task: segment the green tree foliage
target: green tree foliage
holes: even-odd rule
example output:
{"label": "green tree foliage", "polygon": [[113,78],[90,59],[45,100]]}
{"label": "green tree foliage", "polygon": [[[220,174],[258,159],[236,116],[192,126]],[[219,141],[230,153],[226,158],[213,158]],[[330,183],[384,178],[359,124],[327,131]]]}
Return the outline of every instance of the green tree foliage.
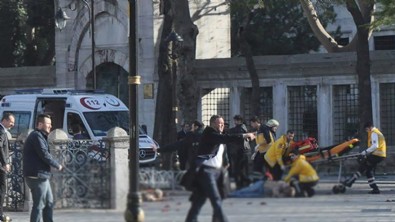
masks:
{"label": "green tree foliage", "polygon": [[[315,51],[319,48],[320,43],[316,38],[303,14],[303,11],[298,1],[290,0],[269,0],[257,1],[251,0],[249,1],[232,1],[231,6],[232,32],[232,55],[236,56],[240,54],[239,43],[235,37],[241,24],[240,21],[250,13],[255,13],[251,21],[246,28],[250,29],[247,39],[252,48],[252,52],[254,56],[259,55],[275,55],[296,54],[307,53],[311,51]],[[331,7],[322,14],[324,25],[334,20],[336,16]]]}
{"label": "green tree foliage", "polygon": [[54,9],[54,0],[27,0],[26,3],[28,17],[27,22],[26,33],[28,37],[26,46],[26,50],[23,65],[27,66],[48,65],[52,65],[55,52],[54,44],[55,36]]}
{"label": "green tree foliage", "polygon": [[0,26],[2,33],[0,36],[0,67],[36,66],[47,65],[51,65],[53,61],[55,49],[54,42],[55,35],[54,22],[54,4],[53,0],[8,0],[4,1],[0,1]]}
{"label": "green tree foliage", "polygon": [[23,53],[25,49],[25,45],[26,41],[24,33],[24,29],[27,15],[25,9],[23,5],[23,0],[9,0],[7,1],[0,1],[0,28],[1,32],[0,39],[0,67],[10,67],[19,66],[23,60]]}
{"label": "green tree foliage", "polygon": [[379,26],[386,25],[395,25],[395,1],[393,0],[377,0],[378,5],[377,8],[378,9],[376,13],[373,14],[376,16],[376,20],[372,23],[372,28],[378,28]]}

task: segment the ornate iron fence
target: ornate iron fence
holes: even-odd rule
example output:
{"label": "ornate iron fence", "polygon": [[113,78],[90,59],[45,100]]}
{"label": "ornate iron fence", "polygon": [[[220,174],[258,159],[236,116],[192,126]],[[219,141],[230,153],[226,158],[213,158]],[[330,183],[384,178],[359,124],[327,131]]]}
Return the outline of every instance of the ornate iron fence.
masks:
{"label": "ornate iron fence", "polygon": [[13,210],[18,211],[23,209],[25,200],[25,190],[23,174],[22,167],[22,149],[23,145],[20,142],[10,141],[11,146],[10,147],[10,160],[12,168],[11,169],[11,173],[8,174],[7,179],[7,187],[5,199],[5,208],[9,210]]}
{"label": "ornate iron fence", "polygon": [[[51,154],[58,160],[62,162],[65,168],[62,172],[53,171],[53,177],[51,180],[56,208],[110,208],[111,196],[111,171],[110,148],[102,142],[96,143],[86,140],[80,140],[78,141],[72,141],[51,147]],[[7,188],[5,203],[6,210],[20,211],[24,209],[25,203],[25,198],[30,191],[25,185],[22,168],[22,155],[23,143],[14,140],[11,144],[11,151],[10,156],[12,167],[12,172],[8,175]],[[139,174],[140,184],[142,188],[179,189],[183,189],[178,184],[185,171],[171,171],[159,170],[155,168],[141,167]]]}
{"label": "ornate iron fence", "polygon": [[154,168],[140,168],[139,176],[140,184],[143,189],[146,188],[173,189],[171,190],[179,189],[183,189],[181,188],[183,187],[179,186],[179,182],[182,176],[185,172],[186,171],[174,171],[158,170]]}
{"label": "ornate iron fence", "polygon": [[110,172],[111,168],[110,155],[110,149],[102,142],[97,143],[87,140],[73,140],[73,141],[60,145],[55,150],[54,154],[63,164],[66,168],[61,172],[54,172],[52,183],[55,201],[55,207],[60,208],[110,208],[111,196],[111,176]]}

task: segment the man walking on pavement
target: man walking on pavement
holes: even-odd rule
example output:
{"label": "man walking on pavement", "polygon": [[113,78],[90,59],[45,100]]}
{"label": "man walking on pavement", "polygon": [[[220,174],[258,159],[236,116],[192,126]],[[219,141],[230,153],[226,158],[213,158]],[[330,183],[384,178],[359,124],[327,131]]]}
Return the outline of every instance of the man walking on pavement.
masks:
{"label": "man walking on pavement", "polygon": [[190,200],[192,203],[186,218],[186,222],[196,222],[199,213],[207,198],[209,199],[213,208],[213,214],[212,221],[219,222],[227,222],[228,220],[222,208],[222,199],[224,198],[223,175],[223,170],[227,168],[228,166],[225,144],[235,141],[241,141],[246,138],[255,139],[254,133],[247,133],[240,135],[232,135],[222,134],[224,127],[224,118],[218,115],[213,115],[210,119],[210,126],[206,127],[203,132],[197,153],[196,161],[197,169],[196,181],[197,185],[192,194]]}
{"label": "man walking on pavement", "polygon": [[363,126],[368,134],[368,140],[367,149],[361,152],[361,156],[358,158],[359,166],[358,171],[354,173],[352,177],[349,178],[343,182],[345,186],[351,187],[354,182],[360,177],[362,173],[365,173],[368,180],[369,186],[373,189],[368,193],[373,194],[380,194],[380,191],[375,181],[374,172],[377,165],[386,158],[386,143],[385,138],[381,132],[375,127],[374,127],[372,122],[368,122]]}
{"label": "man walking on pavement", "polygon": [[8,139],[7,130],[11,129],[14,125],[15,121],[15,118],[13,114],[9,113],[5,113],[2,118],[1,120],[0,127],[0,165],[1,163],[0,172],[0,221],[10,221],[9,217],[4,215],[3,211],[4,197],[5,199],[6,189],[6,184],[7,174],[10,170],[9,157],[9,143]]}
{"label": "man walking on pavement", "polygon": [[37,119],[36,124],[36,129],[30,133],[25,142],[23,150],[23,173],[26,182],[31,191],[33,202],[30,217],[30,222],[40,222],[42,217],[44,222],[53,222],[53,211],[54,205],[53,200],[53,196],[49,180],[51,177],[51,166],[61,171],[64,167],[54,159],[50,153],[47,137],[51,130],[52,126],[50,115],[40,114]]}

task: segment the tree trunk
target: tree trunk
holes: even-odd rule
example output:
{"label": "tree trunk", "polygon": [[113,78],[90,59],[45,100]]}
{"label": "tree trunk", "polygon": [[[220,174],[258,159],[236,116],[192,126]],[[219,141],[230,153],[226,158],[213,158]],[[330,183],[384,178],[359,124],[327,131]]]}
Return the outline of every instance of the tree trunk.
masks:
{"label": "tree trunk", "polygon": [[[350,45],[355,43],[355,48],[357,56],[356,60],[356,73],[358,77],[359,106],[358,107],[359,111],[358,115],[360,124],[359,129],[359,136],[362,140],[362,146],[366,148],[366,135],[363,126],[366,121],[372,121],[372,102],[371,91],[370,68],[370,61],[369,44],[368,40],[371,34],[371,30],[369,30],[369,26],[373,18],[373,12],[374,0],[345,0],[347,9],[351,14],[357,29],[357,33]],[[300,0],[304,11],[315,34],[319,40],[329,52],[336,52],[343,51],[340,47],[326,31],[322,26],[312,3],[310,0]]]}
{"label": "tree trunk", "polygon": [[[176,141],[177,130],[175,121],[175,117],[178,105],[181,109],[181,121],[191,121],[197,119],[197,105],[200,98],[196,81],[192,73],[193,66],[195,58],[196,38],[198,32],[196,27],[192,22],[189,13],[189,6],[187,0],[164,0],[161,2],[164,16],[161,38],[158,62],[158,71],[159,79],[155,115],[154,138],[163,146],[172,143]],[[183,43],[180,50],[173,47],[171,50],[176,50],[177,57],[170,58],[169,53],[170,53],[169,44],[166,39],[173,30],[183,38]],[[162,154],[162,163],[164,169],[170,169],[172,165],[173,154]],[[168,101],[171,97],[171,102]]]}
{"label": "tree trunk", "polygon": [[172,90],[171,73],[172,75],[171,64],[169,63],[168,52],[168,45],[165,40],[171,31],[172,27],[173,15],[170,9],[171,9],[170,2],[168,1],[163,1],[164,6],[164,20],[162,29],[161,40],[159,44],[158,71],[159,80],[158,83],[158,89],[156,101],[155,119],[154,132],[154,137],[158,142],[159,144],[164,145],[171,143],[172,134],[176,134],[176,132],[172,132],[170,121],[172,121],[172,103],[168,101],[172,94],[171,88]]}
{"label": "tree trunk", "polygon": [[250,12],[240,27],[238,33],[238,38],[240,46],[240,50],[242,54],[245,57],[247,69],[251,80],[252,88],[250,103],[251,116],[260,116],[261,114],[259,97],[260,97],[259,79],[253,58],[251,47],[247,40],[247,36],[250,35],[249,28],[248,26],[253,16],[253,12]]}
{"label": "tree trunk", "polygon": [[358,76],[359,107],[359,117],[360,125],[359,127],[360,137],[362,141],[362,147],[365,147],[367,143],[367,138],[366,133],[363,126],[366,121],[372,121],[372,100],[371,91],[370,68],[370,60],[369,43],[368,41],[370,33],[369,27],[366,25],[371,23],[371,18],[373,11],[374,1],[366,1],[362,3],[357,3],[353,1],[348,0],[346,5],[349,12],[350,12],[357,27],[357,32],[358,40],[356,49],[357,57],[356,72]]}
{"label": "tree trunk", "polygon": [[177,61],[177,82],[176,91],[178,98],[178,104],[180,109],[179,122],[191,122],[198,119],[197,112],[199,99],[200,101],[199,87],[193,72],[196,50],[196,38],[198,34],[198,29],[191,19],[188,0],[172,0],[172,8],[174,16],[173,24],[175,30],[184,40],[180,51],[180,55]]}
{"label": "tree trunk", "polygon": [[348,45],[344,46],[339,45],[333,37],[326,31],[325,27],[323,27],[318,17],[318,15],[316,11],[312,2],[313,1],[307,0],[300,0],[301,5],[303,10],[312,30],[317,38],[323,46],[328,52],[340,52],[355,51],[356,44],[357,40],[357,36],[355,36],[351,42]]}

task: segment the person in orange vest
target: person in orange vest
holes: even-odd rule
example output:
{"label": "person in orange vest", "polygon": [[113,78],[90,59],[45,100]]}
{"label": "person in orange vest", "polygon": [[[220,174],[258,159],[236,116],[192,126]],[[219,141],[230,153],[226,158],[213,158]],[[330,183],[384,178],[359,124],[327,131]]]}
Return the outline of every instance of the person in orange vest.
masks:
{"label": "person in orange vest", "polygon": [[312,188],[318,183],[319,179],[316,171],[308,161],[306,161],[306,157],[304,155],[300,155],[298,149],[293,149],[289,155],[291,162],[291,167],[289,171],[287,176],[283,179],[288,183],[295,188],[296,193],[295,197],[304,197],[306,196],[311,197],[315,194],[315,190]]}
{"label": "person in orange vest", "polygon": [[369,193],[372,194],[379,194],[380,191],[375,181],[374,172],[377,165],[386,158],[386,143],[385,138],[381,132],[377,128],[373,126],[372,122],[368,122],[363,126],[368,134],[368,140],[367,149],[361,152],[361,156],[358,158],[359,166],[358,171],[353,174],[350,178],[347,179],[342,183],[346,186],[351,187],[354,182],[360,177],[363,172],[366,175],[369,185],[372,189]]}

